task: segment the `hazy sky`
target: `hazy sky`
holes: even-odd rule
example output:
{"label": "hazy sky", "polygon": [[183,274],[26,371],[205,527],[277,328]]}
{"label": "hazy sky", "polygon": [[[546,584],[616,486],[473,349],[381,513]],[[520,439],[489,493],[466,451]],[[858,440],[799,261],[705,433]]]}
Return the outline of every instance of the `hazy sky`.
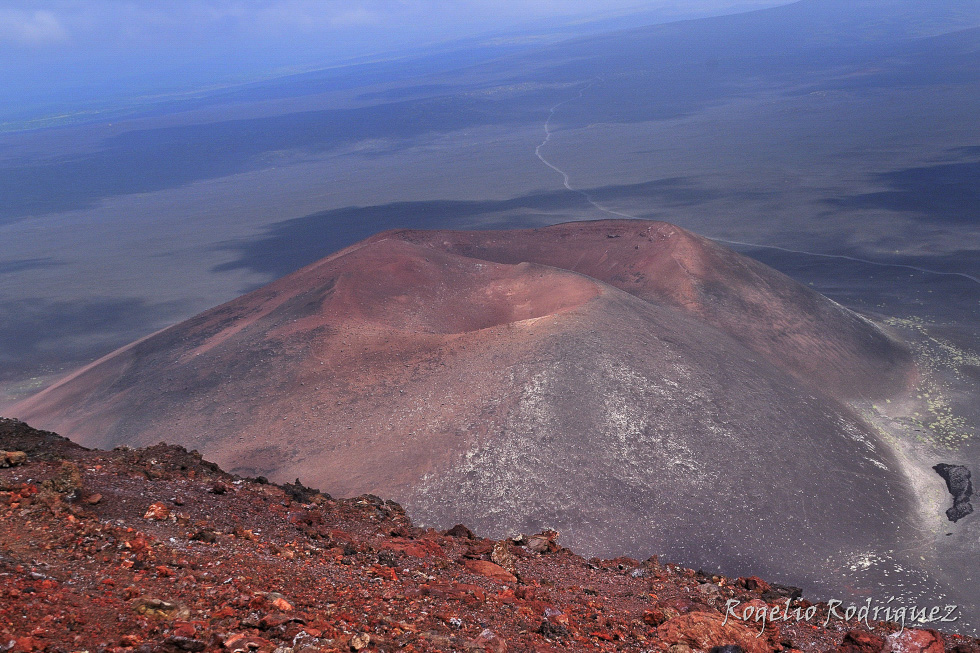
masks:
{"label": "hazy sky", "polygon": [[789,0],[604,0],[598,4],[593,0],[1,0],[0,7],[0,101],[8,113],[13,103],[28,105],[56,97],[63,101],[70,89],[89,88],[89,92],[167,90],[266,74],[289,68],[329,65],[344,59],[505,30],[547,30],[604,14],[652,10],[679,16],[785,3]]}

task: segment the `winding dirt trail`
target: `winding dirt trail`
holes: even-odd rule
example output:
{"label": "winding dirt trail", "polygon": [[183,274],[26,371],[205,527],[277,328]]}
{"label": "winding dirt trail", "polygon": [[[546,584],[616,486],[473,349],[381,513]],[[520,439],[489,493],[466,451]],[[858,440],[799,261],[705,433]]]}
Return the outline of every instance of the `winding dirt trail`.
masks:
{"label": "winding dirt trail", "polygon": [[[551,141],[553,133],[551,127],[551,122],[560,107],[583,97],[585,92],[595,84],[595,79],[581,88],[576,96],[564,100],[551,107],[547,118],[544,123],[545,138],[534,150],[535,156],[544,164],[562,177],[563,185],[568,191],[579,194],[596,209],[606,214],[623,218],[638,219],[636,216],[611,209],[600,204],[588,192],[572,186],[569,174],[545,157],[542,151]],[[962,272],[948,272],[904,264],[882,262],[846,255],[793,249],[780,246],[732,240],[708,236],[714,241],[727,244],[774,250],[815,257],[845,260],[881,267],[906,269],[929,274],[964,278],[980,285],[980,278]]]}

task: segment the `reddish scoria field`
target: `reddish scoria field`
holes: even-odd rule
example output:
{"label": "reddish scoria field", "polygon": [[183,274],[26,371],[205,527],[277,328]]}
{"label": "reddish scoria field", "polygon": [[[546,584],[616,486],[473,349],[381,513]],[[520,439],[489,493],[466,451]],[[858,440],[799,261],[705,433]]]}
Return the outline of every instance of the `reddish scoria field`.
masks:
{"label": "reddish scoria field", "polygon": [[[584,558],[560,546],[556,533],[518,535],[501,542],[475,536],[462,525],[444,532],[414,527],[399,505],[370,495],[340,500],[298,484],[280,486],[226,474],[194,452],[163,444],[143,449],[89,450],[15,420],[0,421],[0,651],[249,651],[281,653],[323,651],[638,651],[705,652],[846,651],[850,653],[980,652],[978,640],[890,623],[827,620],[828,606],[793,597],[799,592],[755,578],[729,579],[650,560]],[[738,600],[737,613],[779,610],[814,607],[815,618],[758,623],[724,617],[730,600]]]}

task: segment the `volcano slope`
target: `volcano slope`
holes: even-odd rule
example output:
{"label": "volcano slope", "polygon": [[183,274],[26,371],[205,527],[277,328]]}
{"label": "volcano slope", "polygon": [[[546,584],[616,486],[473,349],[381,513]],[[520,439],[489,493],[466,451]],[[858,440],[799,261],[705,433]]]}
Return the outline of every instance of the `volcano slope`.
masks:
{"label": "volcano slope", "polygon": [[378,234],[240,298],[116,351],[13,408],[12,415],[94,447],[139,446],[164,441],[194,448],[234,473],[303,482],[341,496],[372,493],[398,500],[418,522],[443,528],[464,520],[492,537],[556,527],[565,542],[590,555],[665,555],[669,560],[840,588],[832,573],[875,551],[902,550],[914,537],[918,506],[896,457],[845,403],[846,399],[879,396],[905,387],[913,373],[908,352],[877,326],[766,267],[670,224],[633,220],[576,223],[512,232],[395,231]]}

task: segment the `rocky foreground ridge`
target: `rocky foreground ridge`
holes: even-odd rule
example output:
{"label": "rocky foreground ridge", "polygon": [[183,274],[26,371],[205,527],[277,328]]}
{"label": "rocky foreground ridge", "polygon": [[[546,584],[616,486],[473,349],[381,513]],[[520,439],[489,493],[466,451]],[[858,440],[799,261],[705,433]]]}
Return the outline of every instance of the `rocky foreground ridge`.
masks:
{"label": "rocky foreground ridge", "polygon": [[[445,532],[415,528],[399,505],[370,495],[338,500],[297,483],[281,485],[229,475],[194,452],[163,444],[141,449],[89,450],[15,420],[0,419],[0,651],[454,651],[701,651],[763,653],[779,651],[916,652],[980,652],[980,641],[897,623],[838,619],[827,604],[811,604],[794,588],[769,584],[758,578],[729,579],[650,560],[583,558],[560,546],[553,531],[496,541],[475,536],[462,525]],[[763,622],[730,617],[747,613],[780,615]],[[796,621],[796,609],[814,616]]]}

